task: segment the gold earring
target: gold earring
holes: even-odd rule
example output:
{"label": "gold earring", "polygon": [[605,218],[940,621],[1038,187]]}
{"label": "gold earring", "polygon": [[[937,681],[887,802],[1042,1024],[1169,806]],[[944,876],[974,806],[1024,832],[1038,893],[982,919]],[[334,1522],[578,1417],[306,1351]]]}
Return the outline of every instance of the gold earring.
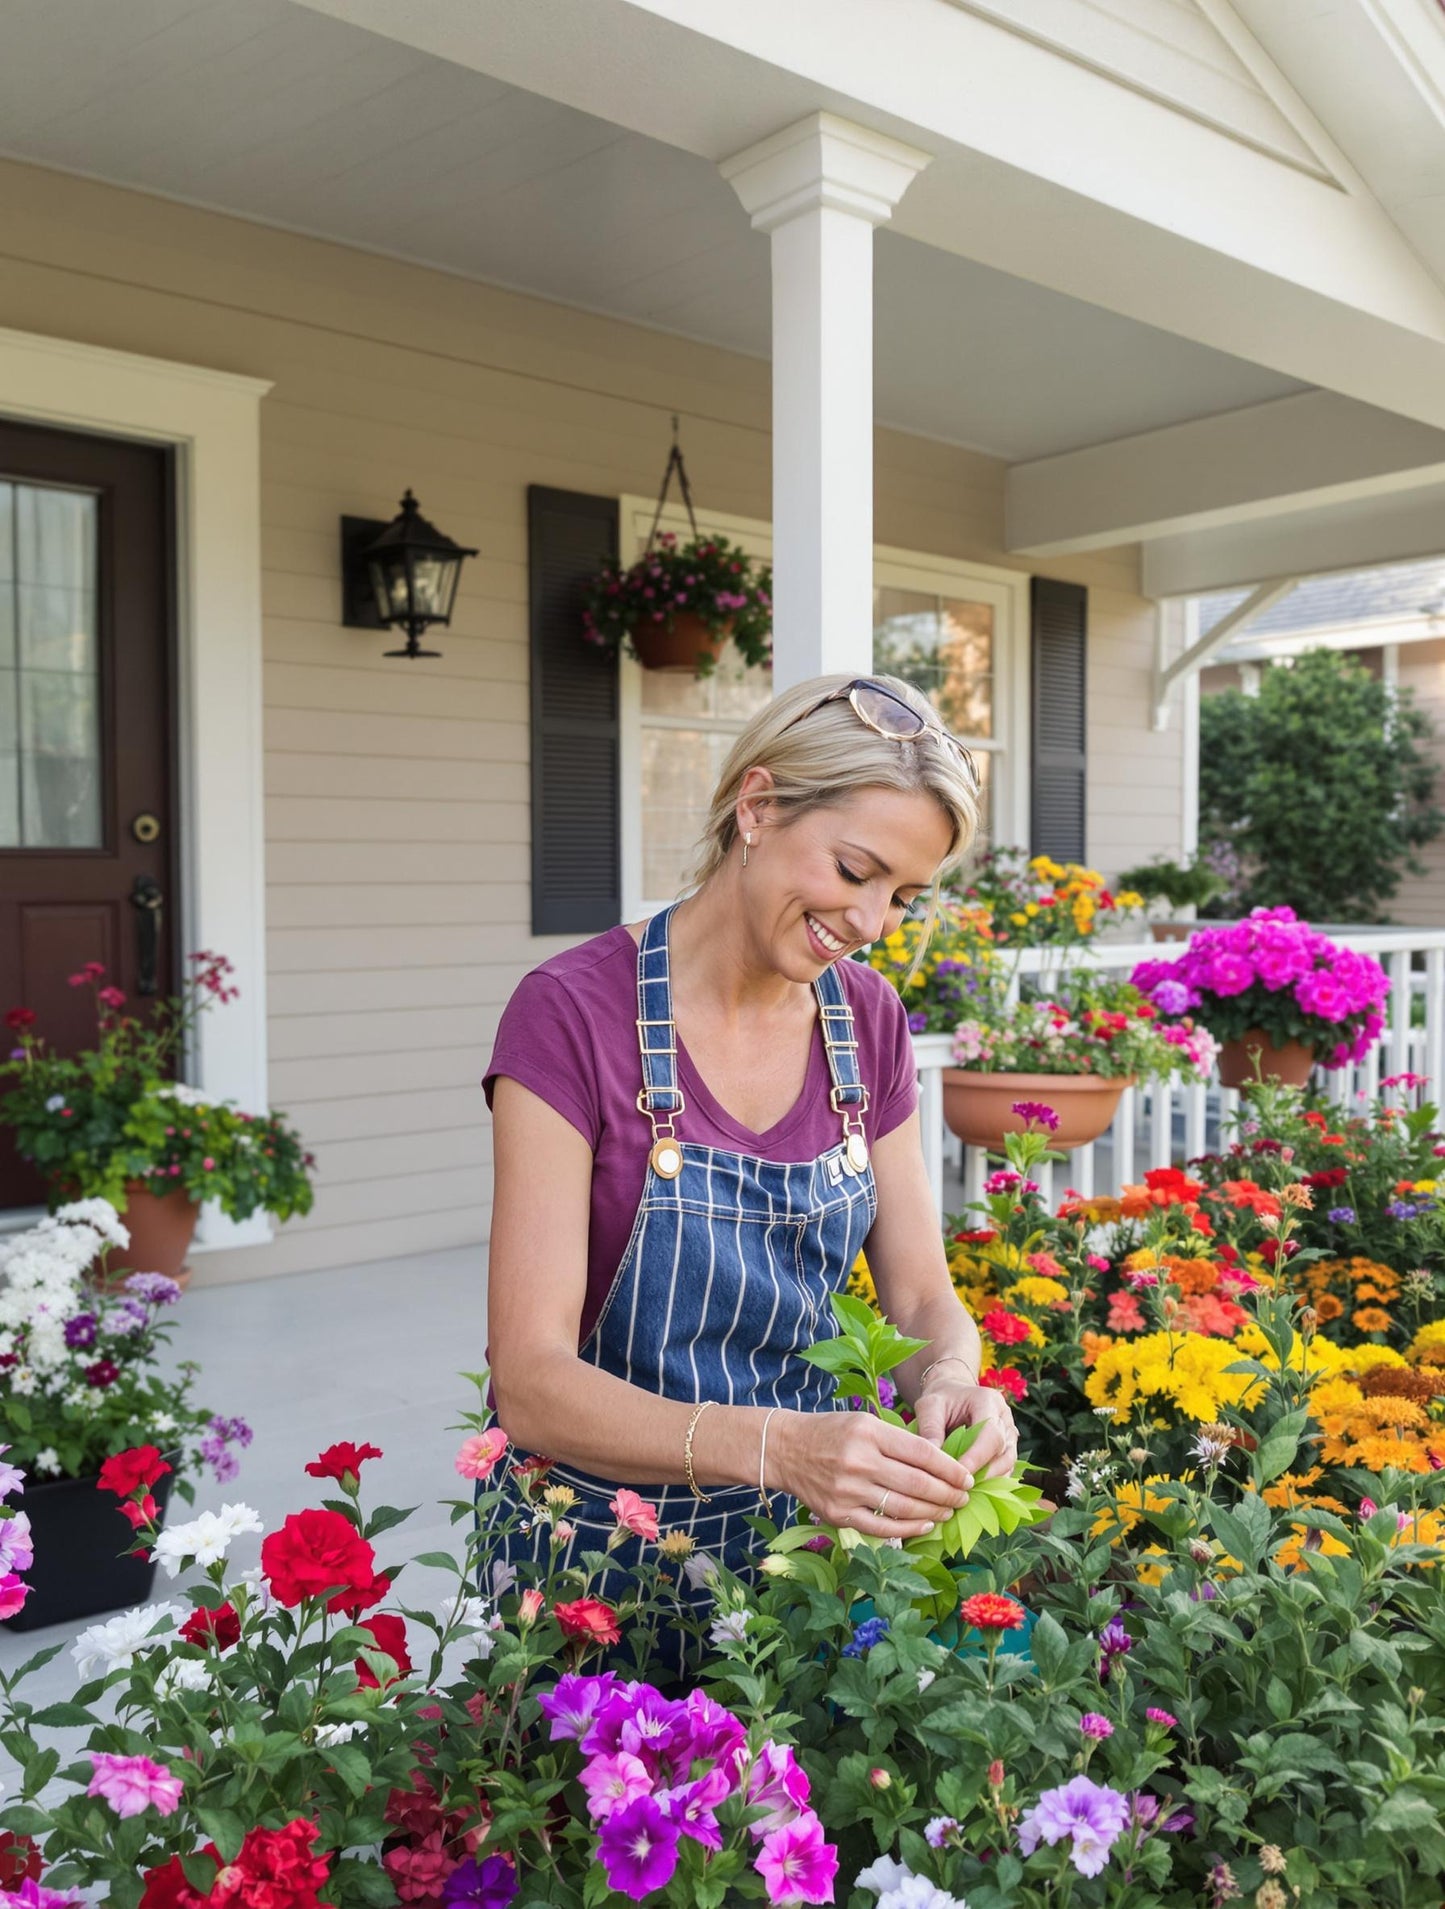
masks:
{"label": "gold earring", "polygon": [[743,842],[742,865],[745,869],[748,864],[751,841],[751,833],[749,832],[744,835]]}

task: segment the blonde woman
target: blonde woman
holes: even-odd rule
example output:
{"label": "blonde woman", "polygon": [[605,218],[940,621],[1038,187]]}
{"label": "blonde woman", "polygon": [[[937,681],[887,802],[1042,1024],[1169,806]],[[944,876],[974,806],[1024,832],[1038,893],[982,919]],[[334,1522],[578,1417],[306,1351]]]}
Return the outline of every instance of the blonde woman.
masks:
{"label": "blonde woman", "polygon": [[[876,1537],[921,1535],[966,1500],[976,1470],[1004,1473],[1016,1462],[1016,1432],[1003,1396],[980,1385],[978,1332],[953,1292],[921,1151],[915,1077],[902,1002],[877,972],[847,957],[896,928],[973,840],[979,787],[971,758],[909,684],[881,677],[822,677],[777,696],[742,733],[720,776],[690,893],[658,917],[617,928],[547,961],[522,981],[503,1015],[485,1085],[494,1116],[495,1197],[490,1256],[489,1346],[496,1412],[518,1458],[543,1453],[554,1461],[548,1481],[572,1487],[570,1553],[601,1548],[616,1522],[610,1501],[627,1486],[658,1506],[661,1529],[688,1531],[699,1551],[744,1570],[757,1544],[749,1516],[786,1517],[798,1500],[822,1520]],[[831,1407],[832,1379],[798,1355],[834,1328],[829,1304],[864,1247],[882,1305],[897,1327],[928,1345],[895,1374],[922,1436]],[[548,1553],[552,1533],[517,1519],[502,1546],[513,1559]],[[964,1421],[983,1425],[965,1467],[939,1449],[947,1432]]]}

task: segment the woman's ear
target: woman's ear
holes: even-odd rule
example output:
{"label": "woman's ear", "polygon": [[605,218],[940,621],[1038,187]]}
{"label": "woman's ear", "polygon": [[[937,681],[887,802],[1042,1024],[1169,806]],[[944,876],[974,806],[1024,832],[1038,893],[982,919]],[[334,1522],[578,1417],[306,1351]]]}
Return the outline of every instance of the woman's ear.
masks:
{"label": "woman's ear", "polygon": [[750,832],[756,833],[772,819],[771,812],[774,806],[771,795],[775,785],[772,772],[765,767],[755,766],[747,770],[740,784],[736,808],[736,826],[740,835]]}

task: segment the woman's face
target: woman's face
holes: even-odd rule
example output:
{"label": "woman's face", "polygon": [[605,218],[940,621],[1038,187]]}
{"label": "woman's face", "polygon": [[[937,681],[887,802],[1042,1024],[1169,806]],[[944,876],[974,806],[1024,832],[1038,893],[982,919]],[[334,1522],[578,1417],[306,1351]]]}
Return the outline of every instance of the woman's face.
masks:
{"label": "woman's face", "polygon": [[837,805],[813,810],[794,822],[770,826],[763,806],[742,888],[750,928],[776,970],[794,980],[811,982],[822,968],[896,929],[908,904],[929,888],[952,843],[951,827],[940,805],[931,794],[869,787]]}

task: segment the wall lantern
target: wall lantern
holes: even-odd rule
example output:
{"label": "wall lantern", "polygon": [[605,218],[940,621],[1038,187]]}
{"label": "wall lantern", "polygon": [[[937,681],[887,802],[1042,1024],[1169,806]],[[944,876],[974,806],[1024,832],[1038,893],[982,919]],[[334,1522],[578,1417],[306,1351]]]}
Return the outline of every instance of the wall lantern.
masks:
{"label": "wall lantern", "polygon": [[463,560],[479,553],[459,545],[420,515],[416,499],[408,487],[398,516],[391,522],[350,517],[342,517],[343,624],[351,628],[403,628],[407,638],[405,648],[384,653],[388,656],[416,658],[436,657],[441,653],[420,648],[419,637],[433,624],[449,626]]}

